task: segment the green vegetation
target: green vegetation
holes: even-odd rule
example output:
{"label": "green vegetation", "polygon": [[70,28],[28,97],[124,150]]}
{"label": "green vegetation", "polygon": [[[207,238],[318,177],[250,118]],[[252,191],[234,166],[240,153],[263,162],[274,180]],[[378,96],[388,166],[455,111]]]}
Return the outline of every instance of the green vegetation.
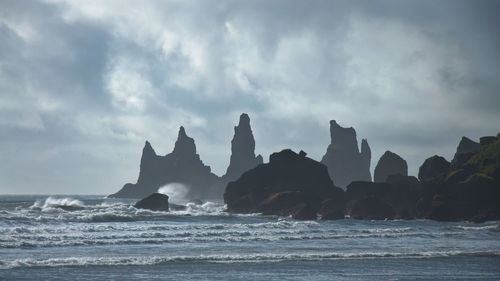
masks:
{"label": "green vegetation", "polygon": [[493,176],[500,171],[500,140],[497,141],[488,145],[481,147],[480,151],[473,156],[468,160],[464,166],[469,169],[482,173],[488,176]]}

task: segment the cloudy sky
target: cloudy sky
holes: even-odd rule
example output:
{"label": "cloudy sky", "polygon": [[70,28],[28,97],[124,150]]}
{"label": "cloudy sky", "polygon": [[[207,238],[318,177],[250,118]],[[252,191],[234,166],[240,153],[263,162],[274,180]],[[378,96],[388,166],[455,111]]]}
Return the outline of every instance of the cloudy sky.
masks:
{"label": "cloudy sky", "polygon": [[372,149],[372,170],[383,152],[389,149],[408,160],[410,174],[416,175],[420,164],[429,156],[440,154],[450,160],[462,135],[475,139],[500,132],[500,1],[494,1],[231,1],[129,1],[119,0],[73,1],[67,0],[32,1],[0,0],[0,193],[31,193],[108,194],[117,191],[125,182],[136,182],[142,148],[147,138],[160,155],[171,152],[180,124],[194,138],[201,158],[218,175],[224,174],[229,161],[230,143],[240,112],[250,114],[257,149],[267,160],[270,153],[284,148],[303,149],[314,159],[320,160],[329,142],[329,120],[335,119],[343,126],[354,126],[359,140],[366,137]]}

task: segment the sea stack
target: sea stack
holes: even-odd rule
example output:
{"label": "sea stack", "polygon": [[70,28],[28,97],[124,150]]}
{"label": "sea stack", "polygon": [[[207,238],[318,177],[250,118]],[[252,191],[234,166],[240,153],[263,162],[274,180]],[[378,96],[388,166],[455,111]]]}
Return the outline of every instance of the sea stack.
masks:
{"label": "sea stack", "polygon": [[143,198],[153,193],[157,192],[158,188],[170,183],[181,183],[189,188],[187,196],[190,198],[215,198],[222,195],[223,190],[218,177],[212,173],[209,166],[204,165],[196,151],[194,139],[187,136],[184,127],[181,126],[178,133],[178,137],[172,153],[162,156],[158,156],[155,152],[150,143],[146,141],[141,159],[139,177],[136,184],[127,183],[121,190],[109,197],[124,198]]}
{"label": "sea stack", "polygon": [[287,216],[291,216],[298,219],[315,219],[322,206],[322,202],[330,199],[329,204],[333,206],[331,211],[343,212],[344,204],[344,192],[339,188],[334,186],[327,169],[323,164],[307,157],[305,152],[296,153],[288,148],[280,152],[271,154],[268,163],[263,164],[242,174],[236,181],[229,182],[224,193],[224,201],[227,205],[228,211],[234,213],[258,213]]}
{"label": "sea stack", "polygon": [[330,123],[330,128],[331,144],[328,146],[326,154],[322,158],[321,162],[328,167],[329,174],[336,186],[344,188],[353,181],[371,181],[370,167],[371,155],[371,151],[366,139],[363,139],[361,145],[361,153],[359,151],[356,132],[352,127],[348,128],[344,128],[337,124],[335,120],[331,120]]}
{"label": "sea stack", "polygon": [[402,158],[398,155],[390,151],[386,151],[381,157],[378,162],[375,168],[374,173],[374,182],[386,182],[388,176],[392,175],[396,175],[407,176],[408,174],[408,169],[407,162]]}
{"label": "sea stack", "polygon": [[263,163],[263,159],[261,155],[255,156],[255,140],[251,129],[249,116],[245,113],[240,115],[240,116],[238,125],[234,127],[234,136],[231,142],[231,152],[230,163],[227,169],[226,173],[223,177],[223,181],[228,182],[238,179],[244,172],[257,166],[258,165]]}

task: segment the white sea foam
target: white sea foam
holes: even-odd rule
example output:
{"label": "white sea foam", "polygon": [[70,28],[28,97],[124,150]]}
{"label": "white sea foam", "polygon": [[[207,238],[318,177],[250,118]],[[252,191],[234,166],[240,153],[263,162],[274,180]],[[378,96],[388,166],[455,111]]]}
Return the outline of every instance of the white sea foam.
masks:
{"label": "white sea foam", "polygon": [[85,204],[81,201],[76,199],[70,198],[59,198],[47,197],[43,203],[42,202],[37,200],[31,207],[31,209],[46,211],[55,208],[64,208],[69,207],[69,209],[80,209],[85,207]]}
{"label": "white sea foam", "polygon": [[164,194],[169,196],[169,200],[173,202],[179,202],[184,201],[187,199],[186,197],[189,191],[189,187],[185,184],[179,183],[173,182],[175,183],[169,183],[159,188],[157,192],[160,193]]}
{"label": "white sea foam", "polygon": [[500,252],[496,251],[481,251],[477,252],[455,251],[436,252],[434,251],[427,251],[425,252],[411,252],[407,253],[397,252],[326,252],[322,253],[306,252],[290,254],[277,254],[269,253],[221,255],[204,255],[162,256],[135,256],[113,257],[75,257],[53,258],[42,259],[40,258],[29,258],[10,260],[0,260],[0,269],[26,268],[37,267],[55,267],[78,266],[116,266],[139,265],[148,265],[165,264],[173,262],[197,262],[220,263],[247,263],[293,261],[316,261],[332,259],[364,259],[387,258],[425,258],[448,257],[456,257],[460,256],[469,257],[500,257]]}
{"label": "white sea foam", "polygon": [[498,224],[494,224],[492,225],[474,226],[468,226],[460,225],[448,227],[448,229],[467,230],[477,231],[488,230],[500,230],[500,225]]}

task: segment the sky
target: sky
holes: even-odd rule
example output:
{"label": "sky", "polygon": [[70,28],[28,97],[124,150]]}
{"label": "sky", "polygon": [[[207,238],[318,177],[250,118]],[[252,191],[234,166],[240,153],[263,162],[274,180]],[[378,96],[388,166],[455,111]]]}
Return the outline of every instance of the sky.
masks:
{"label": "sky", "polygon": [[286,148],[306,151],[311,158],[321,160],[330,141],[328,120],[335,120],[344,127],[355,127],[359,143],[365,137],[372,149],[372,171],[381,155],[388,149],[407,159],[410,175],[417,175],[419,167],[427,157],[437,154],[451,160],[461,137],[466,136],[476,141],[483,135],[496,135],[500,130],[500,1],[404,1],[297,1],[293,0],[215,1],[163,0],[159,1],[93,0],[80,1],[60,0],[34,1],[0,0],[0,194],[111,194],[138,177],[140,159],[145,140],[149,140],[157,153],[161,156],[171,152],[180,126],[194,139],[202,161],[218,175],[225,173],[230,158],[230,144],[239,115],[244,112],[249,114],[256,143],[256,151],[267,161],[270,153]]}

